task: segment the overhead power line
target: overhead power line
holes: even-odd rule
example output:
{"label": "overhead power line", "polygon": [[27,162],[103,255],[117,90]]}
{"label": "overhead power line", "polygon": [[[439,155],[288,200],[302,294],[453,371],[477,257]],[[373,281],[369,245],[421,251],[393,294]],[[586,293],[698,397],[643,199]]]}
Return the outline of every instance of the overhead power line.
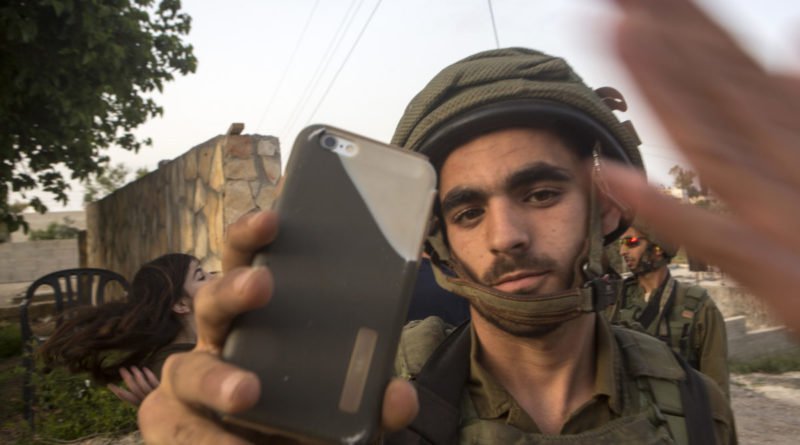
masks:
{"label": "overhead power line", "polygon": [[311,121],[331,90],[339,75],[357,46],[360,40],[375,14],[382,1],[383,0],[378,0],[375,5],[369,16],[364,24],[352,46],[337,70],[319,101],[309,117],[307,123]]}
{"label": "overhead power line", "polygon": [[364,0],[359,0],[354,12],[353,8],[356,4],[357,0],[352,0],[348,8],[338,26],[312,76],[307,87],[289,115],[283,128],[283,133],[287,133],[291,129],[311,98],[313,91],[316,91],[318,85],[332,60],[333,56],[338,50],[353,21],[359,12]]}
{"label": "overhead power line", "polygon": [[320,2],[320,0],[316,0],[308,16],[300,35],[292,52],[289,60],[266,106],[260,117],[256,126],[256,131],[259,130],[264,119],[270,110],[278,94],[282,87],[288,73],[294,61],[300,46],[305,36],[313,17]]}
{"label": "overhead power line", "polygon": [[492,1],[493,0],[488,0],[489,11],[490,13],[491,21],[496,47],[498,50],[500,47],[499,39],[497,29],[493,12]]}

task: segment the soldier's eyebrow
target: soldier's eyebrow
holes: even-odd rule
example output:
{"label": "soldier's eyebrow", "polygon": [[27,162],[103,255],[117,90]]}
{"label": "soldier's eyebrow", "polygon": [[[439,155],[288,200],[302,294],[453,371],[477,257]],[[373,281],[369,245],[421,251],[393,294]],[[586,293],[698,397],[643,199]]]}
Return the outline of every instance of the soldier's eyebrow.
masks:
{"label": "soldier's eyebrow", "polygon": [[[553,165],[543,161],[539,161],[523,167],[514,172],[505,179],[503,186],[507,191],[511,191],[543,181],[564,182],[573,180],[574,176],[570,171],[564,168]],[[467,186],[458,186],[450,190],[442,200],[441,207],[442,213],[446,214],[450,211],[466,204],[480,202],[484,201],[488,199],[488,194],[484,191]]]}
{"label": "soldier's eyebrow", "polygon": [[477,202],[487,199],[486,193],[480,191],[469,187],[455,187],[448,192],[443,199],[441,205],[442,213],[445,214],[456,208],[465,204]]}
{"label": "soldier's eyebrow", "polygon": [[505,181],[505,189],[510,191],[542,181],[568,182],[574,179],[574,175],[567,169],[553,165],[543,161],[539,161],[525,166],[511,174]]}

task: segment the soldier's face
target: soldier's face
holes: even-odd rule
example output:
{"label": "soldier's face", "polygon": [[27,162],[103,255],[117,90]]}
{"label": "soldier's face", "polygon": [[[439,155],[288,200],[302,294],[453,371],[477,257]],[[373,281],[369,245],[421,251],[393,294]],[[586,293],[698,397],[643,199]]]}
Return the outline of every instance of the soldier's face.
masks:
{"label": "soldier's face", "polygon": [[629,271],[635,271],[639,264],[646,250],[648,242],[638,230],[632,227],[624,233],[620,239],[620,254],[623,258]]}
{"label": "soldier's face", "polygon": [[564,290],[573,284],[575,260],[583,247],[587,231],[588,178],[577,156],[555,135],[548,131],[529,129],[507,129],[484,135],[454,150],[446,160],[440,172],[440,202],[451,251],[474,281],[509,293],[535,295]]}

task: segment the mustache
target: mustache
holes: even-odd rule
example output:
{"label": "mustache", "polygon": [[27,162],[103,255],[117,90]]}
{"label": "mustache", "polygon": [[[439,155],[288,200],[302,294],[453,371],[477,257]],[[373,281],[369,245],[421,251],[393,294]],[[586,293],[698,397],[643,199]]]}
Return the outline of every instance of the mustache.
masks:
{"label": "mustache", "polygon": [[556,269],[557,264],[555,260],[546,256],[498,256],[488,270],[481,275],[480,279],[481,283],[488,286],[492,286],[503,276],[507,274],[522,270],[530,270],[539,271]]}

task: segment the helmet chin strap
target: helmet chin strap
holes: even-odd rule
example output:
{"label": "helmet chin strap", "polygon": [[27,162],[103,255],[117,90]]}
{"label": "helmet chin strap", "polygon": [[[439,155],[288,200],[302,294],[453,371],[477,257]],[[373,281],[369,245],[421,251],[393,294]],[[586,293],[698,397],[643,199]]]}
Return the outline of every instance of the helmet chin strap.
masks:
{"label": "helmet chin strap", "polygon": [[[581,253],[576,259],[573,269],[573,283],[571,287],[562,291],[536,296],[511,294],[477,283],[471,279],[459,261],[451,255],[448,247],[445,243],[441,225],[437,225],[435,232],[428,238],[426,248],[431,257],[435,278],[440,286],[469,300],[471,305],[491,322],[512,334],[525,336],[547,325],[560,324],[583,314],[602,310],[614,302],[622,288],[622,280],[617,276],[610,276],[605,273],[603,263],[603,238],[601,206],[594,180],[589,196],[588,238]],[[599,174],[599,155],[595,160],[593,178]]]}

